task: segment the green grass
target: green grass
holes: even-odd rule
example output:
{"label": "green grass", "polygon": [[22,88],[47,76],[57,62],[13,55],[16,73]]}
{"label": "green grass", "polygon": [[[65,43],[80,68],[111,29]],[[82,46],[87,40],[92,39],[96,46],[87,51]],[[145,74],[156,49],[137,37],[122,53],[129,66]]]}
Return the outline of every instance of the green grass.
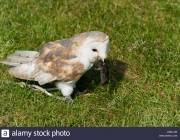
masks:
{"label": "green grass", "polygon": [[[71,105],[47,96],[43,93],[26,88],[23,88],[15,84],[8,84],[0,81],[0,126],[180,126],[180,0],[155,0],[151,1],[145,0],[101,0],[90,0],[86,2],[82,0],[49,0],[45,1],[41,0],[0,0],[0,59],[5,58],[8,54],[12,53],[16,50],[33,50],[38,51],[43,43],[60,39],[68,38],[75,34],[92,30],[102,31],[109,35],[111,48],[108,58],[108,62],[110,75],[110,83],[106,86],[101,86],[99,72],[92,69],[85,74],[76,85],[82,90],[88,89],[90,94],[78,96],[74,98],[75,103]],[[21,82],[21,80],[14,78],[8,74],[6,65],[0,64],[0,77],[1,81]],[[57,95],[61,95],[61,93],[53,92]]]}

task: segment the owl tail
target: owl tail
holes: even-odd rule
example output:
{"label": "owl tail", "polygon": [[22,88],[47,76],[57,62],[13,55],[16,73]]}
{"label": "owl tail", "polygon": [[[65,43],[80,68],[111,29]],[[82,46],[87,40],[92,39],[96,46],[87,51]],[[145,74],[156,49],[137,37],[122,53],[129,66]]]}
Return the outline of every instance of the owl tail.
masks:
{"label": "owl tail", "polygon": [[32,63],[33,59],[34,59],[38,56],[38,52],[34,51],[14,51],[16,52],[10,55],[6,57],[8,58],[4,60],[1,60],[0,63],[1,63],[5,64],[10,65],[8,69],[8,72],[13,76],[17,78],[28,80],[33,80],[29,78],[28,77],[28,70],[32,67]]}

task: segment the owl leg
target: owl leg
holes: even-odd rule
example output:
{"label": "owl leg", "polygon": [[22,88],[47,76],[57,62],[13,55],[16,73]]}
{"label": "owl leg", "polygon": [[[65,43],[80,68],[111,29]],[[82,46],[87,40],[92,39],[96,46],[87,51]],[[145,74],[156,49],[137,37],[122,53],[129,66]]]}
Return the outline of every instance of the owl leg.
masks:
{"label": "owl leg", "polygon": [[[72,96],[67,96],[65,97],[57,97],[57,99],[62,100],[71,104],[73,103],[73,101],[71,97]],[[53,91],[60,90],[56,87],[54,88],[47,88],[46,91]]]}
{"label": "owl leg", "polygon": [[48,88],[45,90],[49,91],[53,91],[60,90],[56,87],[54,88]]}
{"label": "owl leg", "polygon": [[56,82],[55,84],[58,89],[60,90],[64,97],[66,102],[73,104],[71,103],[73,103],[73,99],[72,99],[71,95],[73,92],[73,88],[75,85],[75,84],[63,82]]}
{"label": "owl leg", "polygon": [[[42,87],[35,85],[28,85],[29,88],[33,88],[37,90],[39,90],[43,92],[49,96],[50,96],[59,100],[64,101],[71,104],[73,103],[73,99],[72,101],[71,97],[68,96],[64,97],[59,97],[55,96],[50,93],[45,89],[42,88]],[[59,88],[51,88],[48,90],[53,91],[51,90],[56,90]]]}

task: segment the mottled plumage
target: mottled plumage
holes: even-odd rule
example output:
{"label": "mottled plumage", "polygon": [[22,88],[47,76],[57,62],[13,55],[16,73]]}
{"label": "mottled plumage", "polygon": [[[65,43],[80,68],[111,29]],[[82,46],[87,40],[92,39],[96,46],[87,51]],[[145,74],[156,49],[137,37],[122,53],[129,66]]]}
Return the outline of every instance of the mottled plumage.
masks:
{"label": "mottled plumage", "polygon": [[107,56],[109,49],[109,37],[102,32],[96,31],[90,31],[92,32],[87,32],[79,34],[67,39],[47,43],[42,46],[39,52],[31,51],[17,51],[9,56],[4,60],[0,61],[2,63],[10,65],[8,70],[11,75],[17,78],[36,81],[41,85],[43,85],[47,83],[54,82],[57,87],[61,91],[64,96],[70,96],[72,92],[75,87],[75,84],[84,73],[91,68],[96,61],[100,58],[103,62]]}

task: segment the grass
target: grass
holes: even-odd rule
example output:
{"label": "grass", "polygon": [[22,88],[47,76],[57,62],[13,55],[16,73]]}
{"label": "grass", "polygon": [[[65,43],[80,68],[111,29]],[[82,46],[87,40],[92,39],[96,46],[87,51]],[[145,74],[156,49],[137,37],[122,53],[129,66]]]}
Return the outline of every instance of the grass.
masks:
{"label": "grass", "polygon": [[[16,50],[33,50],[38,51],[43,43],[60,39],[68,38],[75,34],[92,30],[104,31],[110,38],[111,49],[108,57],[108,61],[110,76],[110,83],[106,86],[101,86],[99,72],[92,69],[85,74],[76,85],[82,90],[88,89],[91,94],[78,96],[74,98],[75,103],[71,105],[47,96],[43,93],[25,88],[20,87],[15,84],[8,84],[1,81],[21,82],[21,80],[14,78],[8,74],[6,65],[0,64],[0,126],[123,126],[180,126],[180,25],[180,7],[179,0],[155,0],[151,1],[145,0],[112,0],[105,0],[101,1],[93,0],[89,1],[77,0],[49,0],[45,1],[41,0],[7,0],[0,0],[0,59],[5,58],[8,54],[12,53]],[[53,94],[61,95],[58,91]]]}

